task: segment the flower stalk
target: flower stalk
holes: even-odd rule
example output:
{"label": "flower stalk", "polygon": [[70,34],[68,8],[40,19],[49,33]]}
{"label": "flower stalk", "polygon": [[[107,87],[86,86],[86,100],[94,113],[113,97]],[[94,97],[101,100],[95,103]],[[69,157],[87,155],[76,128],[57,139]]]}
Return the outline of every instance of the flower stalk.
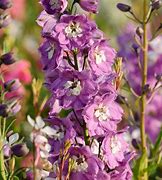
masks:
{"label": "flower stalk", "polygon": [[147,30],[147,0],[144,0],[143,3],[143,63],[142,80],[142,88],[141,105],[141,125],[140,123],[141,138],[142,154],[145,158],[144,161],[144,167],[142,175],[143,180],[147,180],[148,179],[148,175],[146,170],[148,166],[147,148],[146,141],[145,123],[145,119],[146,105],[146,93],[144,91],[145,86],[147,82],[147,78],[148,64],[148,47]]}

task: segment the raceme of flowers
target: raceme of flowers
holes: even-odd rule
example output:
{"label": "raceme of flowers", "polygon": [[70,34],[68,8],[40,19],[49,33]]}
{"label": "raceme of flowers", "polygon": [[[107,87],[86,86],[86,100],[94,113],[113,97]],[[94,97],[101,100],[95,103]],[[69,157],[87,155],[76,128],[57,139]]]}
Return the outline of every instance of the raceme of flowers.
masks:
{"label": "raceme of flowers", "polygon": [[[138,57],[140,53],[139,50],[139,46],[135,41],[133,35],[135,34],[136,28],[132,25],[134,24],[129,24],[121,35],[120,34],[118,38],[119,52],[119,56],[122,56],[124,60],[124,66],[126,77],[134,91],[139,94],[141,93],[140,86],[141,78],[140,69],[138,61]],[[148,56],[149,60],[148,69],[148,75],[147,84],[149,88],[150,89],[157,88],[161,86],[161,82],[162,62],[161,60],[162,56],[162,42],[162,36],[159,36],[149,42],[149,47]],[[162,92],[160,88],[159,89],[150,100],[150,97],[149,92],[147,98],[149,102],[147,105],[146,113],[146,130],[152,142],[155,142],[162,125],[161,116],[161,112],[162,104],[161,97],[160,99]]]}
{"label": "raceme of flowers", "polygon": [[[71,4],[66,0],[40,0],[44,10],[37,19],[38,24],[42,27],[42,36],[44,40],[39,49],[41,57],[46,80],[45,84],[51,93],[48,103],[50,107],[49,117],[45,120],[51,125],[45,130],[43,121],[37,116],[36,124],[29,116],[28,120],[32,126],[36,128],[36,133],[40,132],[40,134],[35,134],[37,141],[37,146],[41,151],[42,158],[47,158],[52,167],[50,171],[42,175],[45,179],[57,179],[61,177],[61,179],[90,180],[95,179],[100,180],[107,179],[131,179],[132,173],[129,166],[129,162],[133,158],[134,154],[130,147],[124,139],[124,135],[127,129],[118,131],[118,125],[122,119],[123,111],[116,101],[117,95],[117,89],[115,83],[117,75],[113,68],[116,56],[116,52],[109,44],[102,31],[98,29],[96,23],[84,14],[76,14],[74,8],[77,2],[83,10],[90,12],[97,13],[99,4],[97,0],[81,0],[75,1]],[[46,133],[46,137],[41,140],[40,136],[42,136]]]}

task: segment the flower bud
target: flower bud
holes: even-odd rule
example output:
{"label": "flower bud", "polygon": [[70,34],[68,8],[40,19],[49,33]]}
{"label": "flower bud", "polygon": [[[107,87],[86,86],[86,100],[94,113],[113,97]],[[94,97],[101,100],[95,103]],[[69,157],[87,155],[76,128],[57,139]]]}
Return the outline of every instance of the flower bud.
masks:
{"label": "flower bud", "polygon": [[131,6],[127,5],[128,4],[118,3],[117,6],[117,8],[123,12],[129,12],[131,10]]}
{"label": "flower bud", "polygon": [[11,7],[12,5],[12,4],[11,0],[0,0],[0,9],[6,10],[7,9]]}
{"label": "flower bud", "polygon": [[8,109],[7,105],[5,104],[0,104],[0,116],[5,117],[9,116],[8,115],[7,109]]}
{"label": "flower bud", "polygon": [[29,152],[29,150],[27,146],[25,145],[27,144],[22,143],[24,144],[17,144],[11,147],[12,152],[15,156],[20,157],[26,156]]}
{"label": "flower bud", "polygon": [[150,92],[150,85],[148,84],[146,84],[143,89],[143,94],[146,94]]}
{"label": "flower bud", "polygon": [[99,0],[79,0],[79,3],[83,10],[94,13],[97,13],[99,4],[98,1]]}
{"label": "flower bud", "polygon": [[139,45],[134,43],[133,42],[132,47],[133,49],[137,56],[138,56],[139,52],[138,49],[139,51]]}
{"label": "flower bud", "polygon": [[10,80],[4,83],[4,87],[6,91],[11,92],[17,90],[21,85],[20,81],[17,79],[13,80]]}
{"label": "flower bud", "polygon": [[15,61],[15,59],[13,57],[13,53],[11,52],[9,52],[5,54],[0,57],[0,62],[6,65],[10,65],[14,63]]}
{"label": "flower bud", "polygon": [[15,102],[14,100],[10,106],[10,111],[12,115],[14,115],[20,111],[21,107],[21,106],[17,100],[15,100]]}
{"label": "flower bud", "polygon": [[142,28],[141,27],[137,27],[136,32],[137,35],[141,38],[144,32]]}
{"label": "flower bud", "polygon": [[9,15],[5,13],[3,14],[1,14],[0,17],[0,29],[5,27],[8,26],[9,22],[10,24],[11,19]]}
{"label": "flower bud", "polygon": [[119,95],[118,94],[116,101],[116,102],[120,104],[124,104],[128,102],[126,101],[128,101],[126,97]]}
{"label": "flower bud", "polygon": [[156,80],[160,82],[162,82],[162,74],[158,74],[157,76],[156,74]]}
{"label": "flower bud", "polygon": [[153,0],[151,6],[152,6],[152,10],[158,10],[161,6],[161,1],[159,0]]}
{"label": "flower bud", "polygon": [[132,144],[135,149],[139,149],[139,145],[136,139],[132,139]]}

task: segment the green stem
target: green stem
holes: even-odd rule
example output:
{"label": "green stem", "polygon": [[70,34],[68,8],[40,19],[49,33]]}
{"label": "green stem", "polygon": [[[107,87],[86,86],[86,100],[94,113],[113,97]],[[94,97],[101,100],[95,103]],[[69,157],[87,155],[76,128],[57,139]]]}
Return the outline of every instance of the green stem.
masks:
{"label": "green stem", "polygon": [[0,179],[5,180],[6,180],[5,169],[4,159],[3,148],[3,135],[2,124],[2,120],[3,120],[1,116],[0,118]]}
{"label": "green stem", "polygon": [[142,81],[142,88],[141,105],[141,122],[140,127],[141,137],[142,155],[144,156],[146,153],[145,159],[143,163],[144,163],[144,168],[142,173],[140,179],[147,180],[148,180],[148,174],[146,168],[147,170],[148,164],[147,149],[146,138],[145,125],[145,121],[146,103],[146,93],[142,93],[145,91],[143,91],[147,82],[147,78],[148,60],[148,47],[147,30],[147,24],[146,20],[147,16],[147,0],[143,0],[143,31],[144,29],[143,38],[143,64]]}
{"label": "green stem", "polygon": [[86,145],[90,145],[90,140],[87,127],[86,128],[86,124],[85,123],[84,130],[84,140]]}
{"label": "green stem", "polygon": [[6,180],[5,167],[4,158],[3,149],[2,145],[3,147],[3,140],[1,137],[0,142],[0,179],[5,180]]}

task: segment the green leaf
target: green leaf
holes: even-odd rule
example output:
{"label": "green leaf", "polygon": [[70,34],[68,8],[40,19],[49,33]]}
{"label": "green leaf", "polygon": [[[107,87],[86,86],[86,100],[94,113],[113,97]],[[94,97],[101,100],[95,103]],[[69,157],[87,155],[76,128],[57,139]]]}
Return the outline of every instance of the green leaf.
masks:
{"label": "green leaf", "polygon": [[62,118],[64,118],[68,116],[68,115],[72,110],[71,109],[69,110],[62,109],[60,113],[59,112],[59,117]]}
{"label": "green leaf", "polygon": [[156,142],[152,151],[152,157],[154,158],[159,150],[160,150],[160,148],[162,141],[162,127],[161,130],[157,138]]}
{"label": "green leaf", "polygon": [[139,159],[137,159],[135,163],[136,163],[133,169],[134,173],[134,179],[140,179],[140,177],[145,173],[143,172],[147,171],[147,155],[146,150],[141,156]]}
{"label": "green leaf", "polygon": [[19,180],[19,179],[16,175],[15,177],[14,175],[13,180]]}

